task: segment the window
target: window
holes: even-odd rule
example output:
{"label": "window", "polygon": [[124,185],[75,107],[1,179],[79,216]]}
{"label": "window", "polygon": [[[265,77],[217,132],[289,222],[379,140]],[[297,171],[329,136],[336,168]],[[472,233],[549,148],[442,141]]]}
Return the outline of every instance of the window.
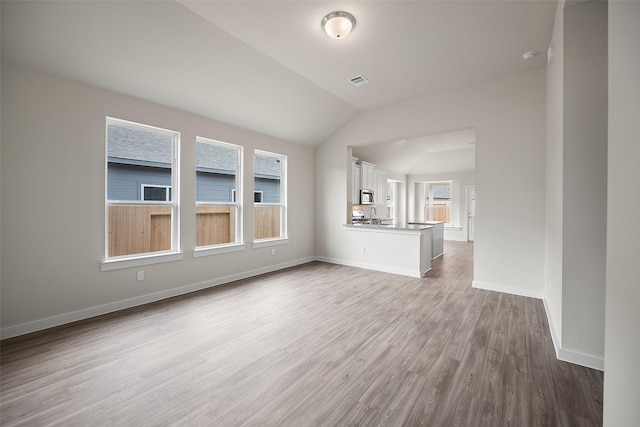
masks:
{"label": "window", "polygon": [[451,222],[451,184],[448,182],[440,182],[436,183],[427,183],[425,187],[425,221],[443,221],[450,226]]}
{"label": "window", "polygon": [[179,239],[178,214],[178,155],[179,133],[168,130],[111,118],[106,118],[106,146],[106,259],[129,258],[151,253],[177,252]]}
{"label": "window", "polygon": [[287,239],[286,205],[286,168],[287,156],[256,150],[254,156],[254,237],[255,241],[273,239]]}
{"label": "window", "polygon": [[243,148],[236,145],[199,137],[196,140],[196,248],[237,244],[242,242],[241,202],[242,198],[242,170]]}
{"label": "window", "polygon": [[142,184],[142,200],[151,201],[171,201],[171,186],[157,186],[145,184]]}

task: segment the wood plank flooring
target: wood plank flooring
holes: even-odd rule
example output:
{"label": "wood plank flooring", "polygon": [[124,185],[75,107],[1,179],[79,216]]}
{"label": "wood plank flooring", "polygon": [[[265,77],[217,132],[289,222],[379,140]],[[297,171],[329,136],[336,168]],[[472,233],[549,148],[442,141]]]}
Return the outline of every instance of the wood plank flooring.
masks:
{"label": "wood plank flooring", "polygon": [[419,279],[317,262],[42,332],[3,341],[0,350],[0,423],[4,426],[100,426],[104,425],[137,426],[422,426],[596,426],[602,423],[603,373],[556,360],[542,301],[471,288],[473,244],[446,241],[444,256],[436,260],[426,278]]}

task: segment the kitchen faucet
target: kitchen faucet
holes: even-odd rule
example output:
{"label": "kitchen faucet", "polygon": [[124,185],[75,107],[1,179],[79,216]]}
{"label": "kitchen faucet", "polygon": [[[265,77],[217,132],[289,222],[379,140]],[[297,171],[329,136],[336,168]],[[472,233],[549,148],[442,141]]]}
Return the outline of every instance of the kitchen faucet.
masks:
{"label": "kitchen faucet", "polygon": [[377,212],[375,207],[373,205],[370,209],[370,223],[372,220],[374,212],[377,216]]}

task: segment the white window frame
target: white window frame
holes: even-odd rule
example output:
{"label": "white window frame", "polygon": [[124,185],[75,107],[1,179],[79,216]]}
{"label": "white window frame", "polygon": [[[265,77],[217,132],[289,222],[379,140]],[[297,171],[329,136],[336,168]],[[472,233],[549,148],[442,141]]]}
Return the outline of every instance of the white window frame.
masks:
{"label": "white window frame", "polygon": [[[452,181],[431,181],[425,183],[427,188],[429,189],[429,197],[425,197],[425,201],[429,203],[428,209],[430,221],[433,221],[435,206],[434,208],[433,187],[436,186],[448,185],[449,187],[449,210],[450,221],[453,221],[453,188]],[[450,222],[449,223],[445,222],[444,225],[446,227],[452,227],[452,223]]]}
{"label": "white window frame", "polygon": [[[280,236],[276,237],[261,239],[255,239],[255,229],[254,233],[253,248],[258,248],[262,247],[286,244],[289,242],[288,236],[287,217],[288,205],[287,198],[288,166],[287,168],[288,156],[278,153],[255,149],[254,152],[254,160],[256,155],[260,155],[279,158],[280,162],[280,203],[274,203],[254,202],[254,206],[259,204],[261,206],[280,206]],[[253,179],[255,184],[255,162],[254,167]],[[254,227],[255,225],[255,216],[254,218]]]}
{"label": "white window frame", "polygon": [[231,202],[200,202],[196,200],[196,206],[223,205],[227,205],[236,209],[236,219],[235,242],[203,246],[195,246],[193,250],[193,257],[199,257],[244,250],[247,249],[244,242],[243,199],[243,187],[244,147],[239,145],[208,138],[198,136],[195,143],[202,143],[216,145],[237,150],[235,188],[231,189]]}
{"label": "white window frame", "polygon": [[172,186],[159,185],[149,184],[141,184],[141,200],[146,201],[156,201],[154,200],[148,200],[144,198],[145,192],[144,193],[145,188],[164,188],[165,190],[165,200],[163,201],[170,201],[170,197]]}
{"label": "white window frame", "polygon": [[[104,233],[105,239],[104,258],[101,264],[101,271],[107,271],[152,264],[181,260],[184,256],[180,250],[180,205],[179,182],[180,172],[179,168],[180,146],[180,132],[144,124],[111,117],[107,116],[105,122],[105,188],[104,192],[105,202],[105,218]],[[113,125],[135,129],[159,132],[171,135],[172,139],[172,162],[171,175],[172,201],[119,200],[108,200],[108,125]],[[165,251],[151,252],[109,257],[109,208],[113,205],[167,205],[171,207],[172,228],[170,249]]]}

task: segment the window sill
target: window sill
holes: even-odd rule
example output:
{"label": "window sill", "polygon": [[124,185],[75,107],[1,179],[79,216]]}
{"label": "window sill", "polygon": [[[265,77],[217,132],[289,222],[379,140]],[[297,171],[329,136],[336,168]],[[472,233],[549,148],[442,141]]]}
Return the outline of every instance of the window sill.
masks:
{"label": "window sill", "polygon": [[235,243],[231,244],[225,245],[206,247],[201,247],[193,249],[193,256],[194,258],[214,255],[218,254],[234,252],[246,250],[246,245],[243,243],[238,244]]}
{"label": "window sill", "polygon": [[101,271],[108,271],[148,265],[183,260],[183,252],[171,252],[169,253],[162,253],[148,254],[140,256],[106,260],[101,263]]}
{"label": "window sill", "polygon": [[259,248],[272,246],[288,244],[290,239],[286,238],[276,238],[274,239],[267,239],[255,241],[253,243],[253,248]]}

